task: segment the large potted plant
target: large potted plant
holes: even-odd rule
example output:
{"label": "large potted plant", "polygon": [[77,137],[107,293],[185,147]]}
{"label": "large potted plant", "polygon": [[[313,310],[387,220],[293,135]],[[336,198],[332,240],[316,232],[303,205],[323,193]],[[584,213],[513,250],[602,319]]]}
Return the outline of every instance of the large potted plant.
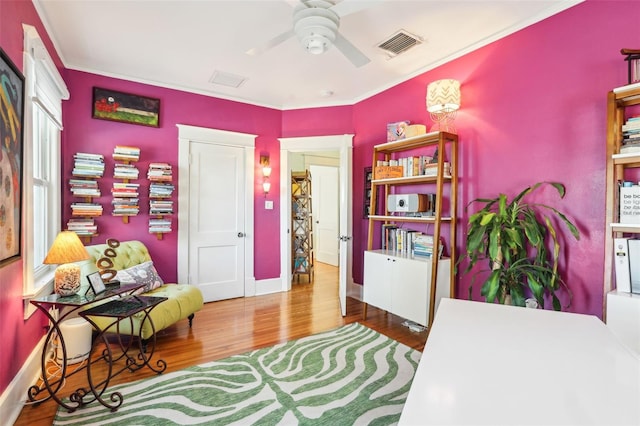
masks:
{"label": "large potted plant", "polygon": [[[463,273],[474,272],[469,290],[469,297],[478,277],[488,276],[482,284],[481,294],[489,302],[509,303],[519,306],[525,306],[525,301],[529,295],[536,299],[540,307],[544,308],[545,294],[551,297],[554,310],[561,310],[561,302],[555,293],[563,287],[571,298],[570,291],[558,272],[558,262],[561,251],[561,242],[552,217],[559,219],[576,239],[580,238],[578,229],[564,214],[549,205],[525,202],[525,197],[544,185],[549,185],[556,189],[562,199],[565,194],[565,186],[556,182],[539,182],[525,189],[509,201],[504,193],[492,199],[480,198],[473,200],[468,204],[480,203],[483,207],[469,217],[466,239],[466,253],[457,264],[468,258],[468,263]],[[478,271],[477,265],[487,265]]]}

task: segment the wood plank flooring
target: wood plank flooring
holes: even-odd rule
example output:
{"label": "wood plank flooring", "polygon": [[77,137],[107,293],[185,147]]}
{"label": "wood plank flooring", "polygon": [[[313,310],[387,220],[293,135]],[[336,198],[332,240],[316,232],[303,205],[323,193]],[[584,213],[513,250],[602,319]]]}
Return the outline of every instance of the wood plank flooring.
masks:
{"label": "wood plank flooring", "polygon": [[[294,283],[290,292],[209,303],[195,315],[193,327],[189,328],[186,320],[159,332],[154,359],[162,358],[168,365],[166,372],[172,371],[283,342],[339,327],[354,322],[358,322],[422,352],[427,336],[426,332],[413,332],[401,324],[405,320],[369,306],[367,321],[362,320],[362,303],[354,299],[347,298],[347,316],[341,317],[338,296],[338,268],[316,262],[313,282]],[[15,424],[28,426],[51,425],[58,406],[52,400],[36,406],[25,406]],[[123,372],[111,384],[125,383],[154,375],[150,370],[144,369],[135,373]],[[65,395],[86,381],[86,375],[80,373],[70,378],[60,394]]]}

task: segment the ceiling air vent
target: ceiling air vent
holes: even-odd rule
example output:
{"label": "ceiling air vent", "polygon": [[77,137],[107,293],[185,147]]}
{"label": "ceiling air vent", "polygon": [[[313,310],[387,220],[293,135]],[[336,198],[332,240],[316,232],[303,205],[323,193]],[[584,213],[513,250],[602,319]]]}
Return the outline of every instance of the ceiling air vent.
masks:
{"label": "ceiling air vent", "polygon": [[394,57],[404,52],[413,47],[422,43],[422,39],[403,30],[400,30],[379,44],[378,48],[384,50],[389,56]]}
{"label": "ceiling air vent", "polygon": [[222,85],[235,88],[239,87],[246,81],[245,77],[229,73],[219,71],[215,71],[211,78],[209,80],[210,83]]}

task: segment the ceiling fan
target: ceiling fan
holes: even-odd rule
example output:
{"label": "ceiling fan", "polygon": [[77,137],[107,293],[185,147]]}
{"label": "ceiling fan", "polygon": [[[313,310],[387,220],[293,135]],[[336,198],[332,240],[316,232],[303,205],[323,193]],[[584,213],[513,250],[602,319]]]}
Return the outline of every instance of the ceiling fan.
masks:
{"label": "ceiling fan", "polygon": [[258,55],[274,47],[295,35],[306,51],[312,54],[323,54],[332,44],[336,46],[347,59],[356,67],[360,67],[370,62],[369,58],[339,33],[340,18],[376,3],[381,0],[361,1],[345,0],[336,4],[329,0],[297,0],[293,13],[293,28],[273,38],[261,46],[250,49],[246,53],[250,55]]}

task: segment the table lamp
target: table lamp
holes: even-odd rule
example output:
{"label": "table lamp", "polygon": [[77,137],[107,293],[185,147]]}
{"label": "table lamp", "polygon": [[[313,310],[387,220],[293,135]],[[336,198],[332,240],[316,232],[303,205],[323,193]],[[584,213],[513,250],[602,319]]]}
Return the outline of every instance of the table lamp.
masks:
{"label": "table lamp", "polygon": [[56,264],[60,265],[56,268],[54,284],[55,293],[61,296],[75,295],[80,288],[80,266],[74,263],[80,261],[89,259],[89,255],[76,233],[71,231],[62,231],[57,236],[43,262],[45,264]]}

